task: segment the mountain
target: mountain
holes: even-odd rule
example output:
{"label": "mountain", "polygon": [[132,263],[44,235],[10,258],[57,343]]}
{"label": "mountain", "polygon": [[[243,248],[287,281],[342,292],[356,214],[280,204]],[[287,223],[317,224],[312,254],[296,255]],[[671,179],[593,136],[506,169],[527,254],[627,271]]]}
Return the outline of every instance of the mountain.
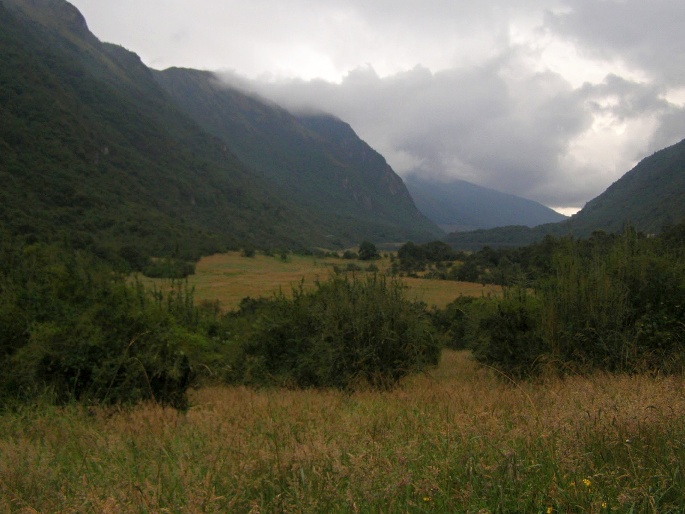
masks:
{"label": "mountain", "polygon": [[565,220],[565,216],[537,202],[476,185],[462,180],[453,180],[446,182],[427,180],[413,173],[404,179],[418,209],[446,232],[482,229],[511,225],[521,225],[531,227],[547,223],[559,222]]}
{"label": "mountain", "polygon": [[685,140],[676,144],[659,151],[641,161],[600,195],[586,204],[584,208],[571,218],[570,223],[574,233],[587,234],[599,228],[608,232],[618,232],[628,222],[638,230],[647,233],[659,233],[664,226],[685,221]]}
{"label": "mountain", "polygon": [[436,226],[419,212],[400,177],[395,173],[382,156],[361,140],[348,124],[328,114],[294,115],[275,104],[221,83],[213,73],[187,69],[171,68],[154,74],[157,81],[185,112],[210,133],[226,142],[239,158],[278,187],[285,195],[311,214],[331,236],[331,241],[337,243],[356,238],[384,241],[426,240],[444,235]]}
{"label": "mountain", "polygon": [[525,245],[542,239],[547,235],[585,237],[598,230],[613,233],[620,232],[628,223],[638,231],[646,233],[657,233],[667,226],[685,221],[685,140],[659,151],[641,161],[600,195],[586,204],[583,209],[566,221],[559,223],[546,224],[531,229],[519,226],[469,232],[450,233],[445,240],[456,247],[469,248],[492,246]]}
{"label": "mountain", "polygon": [[[433,234],[437,229],[417,212],[412,213],[413,204],[398,194],[401,215],[390,219],[396,206],[388,200],[389,192],[376,210],[371,210],[359,220],[351,207],[338,216],[339,224],[321,223],[317,210],[262,172],[256,172],[254,163],[244,164],[233,151],[233,144],[200,126],[156,81],[156,72],[147,68],[136,55],[119,46],[101,42],[89,30],[86,21],[77,9],[62,0],[0,0],[0,232],[7,231],[28,240],[64,240],[74,247],[86,248],[112,260],[124,258],[133,264],[150,256],[175,255],[186,259],[247,244],[261,247],[311,248],[312,246],[331,246],[333,240],[340,244],[351,244],[373,236],[401,237],[410,217],[416,221],[413,228],[406,229],[407,234]],[[274,143],[282,148],[286,143],[271,141],[261,133],[255,140],[254,154]],[[359,197],[374,209],[376,199]],[[295,167],[287,171],[296,176],[301,171]],[[324,169],[329,161],[319,162]]]}
{"label": "mountain", "polygon": [[231,153],[224,143],[206,133],[172,102],[137,56],[115,45],[103,44],[88,31],[85,20],[75,8],[61,0],[1,0],[0,5],[0,120],[0,224],[12,233],[33,240],[68,240],[73,246],[87,248],[107,257],[123,256],[130,261],[147,256],[175,254],[191,258],[250,242],[301,247],[326,240],[323,231],[301,208],[283,198],[267,180],[257,176]]}

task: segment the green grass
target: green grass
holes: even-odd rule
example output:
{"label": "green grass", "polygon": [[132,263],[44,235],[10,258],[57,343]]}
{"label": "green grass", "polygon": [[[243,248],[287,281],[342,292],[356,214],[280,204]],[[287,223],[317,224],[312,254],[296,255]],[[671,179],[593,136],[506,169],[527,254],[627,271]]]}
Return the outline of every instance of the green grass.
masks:
{"label": "green grass", "polygon": [[[280,289],[287,293],[303,279],[306,286],[313,286],[316,280],[326,280],[333,272],[335,266],[344,270],[350,261],[364,268],[373,263],[382,271],[388,270],[391,265],[389,258],[367,262],[296,255],[288,255],[286,262],[277,257],[270,257],[258,254],[254,257],[243,257],[240,252],[229,252],[203,258],[197,263],[195,275],[188,277],[189,285],[195,288],[195,298],[199,301],[219,301],[224,309],[231,309],[237,307],[242,299],[248,296],[252,297],[269,296]],[[430,305],[443,307],[461,295],[468,296],[477,296],[502,293],[499,286],[462,282],[429,280],[414,278],[402,278],[408,289],[407,299],[423,301]],[[146,284],[154,284],[161,288],[165,284],[164,280],[143,279]]]}
{"label": "green grass", "polygon": [[121,410],[78,407],[24,408],[0,415],[0,512],[543,512],[681,512],[685,501],[685,399],[683,378],[598,375],[515,385],[474,364],[467,353],[445,351],[441,365],[430,374],[413,377],[393,392],[360,391],[352,394],[331,391],[253,390],[240,387],[203,388],[194,392],[186,414],[148,404]]}

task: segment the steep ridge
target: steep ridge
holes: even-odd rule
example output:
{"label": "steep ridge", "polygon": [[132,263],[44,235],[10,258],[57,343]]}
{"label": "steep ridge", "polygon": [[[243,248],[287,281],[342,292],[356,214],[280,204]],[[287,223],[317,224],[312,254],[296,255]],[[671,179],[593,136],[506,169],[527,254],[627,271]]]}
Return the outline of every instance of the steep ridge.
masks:
{"label": "steep ridge", "polygon": [[[0,0],[0,114],[0,227],[31,240],[67,240],[75,247],[88,248],[104,256],[135,261],[151,255],[176,255],[189,258],[246,244],[298,248],[330,244],[329,229],[265,178],[243,164],[226,143],[209,134],[175,104],[136,55],[116,45],[102,43],[89,32],[85,20],[73,6],[61,0]],[[346,244],[368,233],[350,224],[350,231],[339,238]]]}
{"label": "steep ridge", "polygon": [[[4,60],[0,72],[0,205],[0,228],[32,240],[62,240],[112,259],[124,258],[136,266],[150,256],[175,255],[188,258],[249,244],[259,247],[299,248],[355,244],[362,240],[426,239],[440,230],[418,213],[407,193],[404,202],[372,203],[343,187],[330,188],[332,158],[324,149],[309,151],[308,144],[321,147],[319,138],[284,110],[252,101],[244,114],[254,126],[242,137],[226,142],[198,124],[157,82],[158,73],[147,68],[137,55],[119,46],[101,42],[90,32],[81,12],[63,0],[0,0],[0,52]],[[263,129],[275,125],[269,117],[277,113],[280,122],[293,128],[279,132],[295,139],[266,138]],[[259,159],[246,165],[234,154],[247,145],[254,156],[271,159],[271,168],[262,166]],[[297,164],[303,155],[317,163],[309,176],[284,158],[284,147]],[[288,169],[291,173],[279,183],[261,169]],[[251,102],[250,97],[240,95],[241,102]],[[292,194],[300,187],[306,194]]]}
{"label": "steep ridge", "polygon": [[428,240],[444,234],[417,210],[404,184],[381,155],[359,139],[350,126],[340,120],[325,114],[296,116],[270,102],[221,83],[212,73],[188,69],[171,68],[154,74],[157,80],[185,111],[204,128],[227,143],[240,159],[273,182],[282,191],[319,221],[330,235],[330,240],[339,244],[353,236],[378,241]]}
{"label": "steep ridge", "polygon": [[685,221],[685,140],[661,150],[644,159],[601,194],[590,202],[569,221],[574,232],[586,234],[598,228],[610,232],[620,231],[626,223],[630,223],[637,229],[646,233],[659,233],[664,226]]}

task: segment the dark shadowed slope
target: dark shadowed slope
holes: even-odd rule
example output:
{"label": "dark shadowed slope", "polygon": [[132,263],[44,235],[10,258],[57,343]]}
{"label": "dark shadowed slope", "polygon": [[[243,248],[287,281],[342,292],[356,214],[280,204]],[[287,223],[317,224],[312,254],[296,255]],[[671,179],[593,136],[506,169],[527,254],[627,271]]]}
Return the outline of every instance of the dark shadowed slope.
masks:
{"label": "dark shadowed slope", "polygon": [[116,45],[103,44],[89,32],[85,20],[73,6],[61,0],[0,0],[0,162],[0,223],[13,232],[34,240],[67,239],[73,246],[90,248],[105,256],[128,255],[177,255],[192,257],[249,242],[261,246],[301,247],[326,244],[328,234],[310,214],[278,191],[274,185],[242,164],[225,143],[207,132],[175,105],[136,55]]}
{"label": "dark shadowed slope", "polygon": [[441,231],[417,210],[404,184],[387,163],[383,157],[358,138],[349,125],[329,115],[296,116],[274,104],[220,83],[212,73],[187,69],[172,68],[155,74],[156,79],[187,113],[208,131],[225,141],[241,160],[271,181],[286,195],[304,209],[325,228],[332,242],[343,244],[351,240],[402,241],[409,239],[424,240],[441,236]]}
{"label": "dark shadowed slope", "polygon": [[619,231],[629,222],[638,230],[648,233],[658,233],[664,226],[685,221],[685,139],[644,159],[635,167],[613,184],[603,193],[586,204],[584,208],[569,221],[574,232],[587,234],[597,229],[613,232]]}
{"label": "dark shadowed slope", "polygon": [[411,175],[404,180],[419,210],[447,232],[483,229],[511,225],[521,225],[532,227],[543,224],[564,221],[566,217],[537,202],[476,185],[462,180],[453,180],[446,182],[428,180],[415,175]]}

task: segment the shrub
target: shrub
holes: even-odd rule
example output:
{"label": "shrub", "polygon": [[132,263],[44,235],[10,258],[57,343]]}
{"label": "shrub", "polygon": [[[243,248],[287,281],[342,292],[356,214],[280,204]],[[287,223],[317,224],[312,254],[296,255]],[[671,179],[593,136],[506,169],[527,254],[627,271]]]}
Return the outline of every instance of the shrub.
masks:
{"label": "shrub", "polygon": [[[129,340],[122,334],[106,330],[94,323],[85,323],[80,328],[53,322],[37,325],[32,331],[29,342],[10,359],[14,370],[14,383],[25,398],[46,392],[58,403],[64,403],[74,400],[90,403],[127,403],[145,400],[152,400],[178,408],[184,408],[188,405],[185,394],[193,374],[189,360],[180,349],[183,338],[183,331],[177,331],[168,326],[155,331],[136,334]],[[140,320],[120,320],[138,325]]]}
{"label": "shrub", "polygon": [[360,244],[358,255],[359,255],[359,260],[370,260],[379,259],[380,257],[377,250],[375,245],[372,242],[365,241]]}
{"label": "shrub", "polygon": [[242,256],[248,258],[252,258],[256,256],[256,248],[251,245],[247,245],[242,249],[241,254]]}
{"label": "shrub", "polygon": [[433,323],[439,333],[443,334],[445,346],[451,349],[460,350],[472,347],[475,340],[477,330],[480,324],[480,318],[486,311],[486,304],[494,300],[487,298],[479,298],[464,296],[460,296],[443,309],[435,309],[431,312]]}
{"label": "shrub", "polygon": [[195,263],[183,261],[178,259],[165,257],[166,258],[152,259],[143,269],[143,275],[152,278],[179,279],[184,278],[195,273]]}
{"label": "shrub", "polygon": [[280,294],[264,304],[258,305],[251,336],[243,342],[240,354],[236,362],[234,379],[247,383],[288,385],[300,387],[332,387],[347,389],[363,383],[378,388],[392,387],[402,376],[438,362],[440,350],[423,305],[407,301],[404,297],[402,283],[377,275],[361,277],[334,276],[326,282],[317,283],[314,291],[308,293],[301,287],[294,290],[292,299]]}
{"label": "shrub", "polygon": [[190,363],[183,350],[188,329],[192,331],[193,315],[184,315],[183,310],[192,309],[192,299],[174,292],[168,296],[146,293],[140,284],[129,285],[109,267],[85,253],[69,251],[56,246],[38,245],[25,246],[17,244],[5,255],[13,264],[0,270],[0,321],[9,321],[0,331],[0,363],[5,371],[0,378],[0,393],[9,398],[31,400],[45,393],[58,403],[73,401],[119,403],[150,399],[181,408],[185,406],[185,393],[192,377]]}
{"label": "shrub", "polygon": [[545,343],[538,331],[540,305],[536,298],[521,288],[506,290],[503,299],[488,305],[488,310],[479,321],[479,335],[472,343],[472,349],[476,359],[497,369],[513,377],[521,378],[535,374],[542,363],[542,358],[546,353]]}
{"label": "shrub", "polygon": [[504,371],[521,376],[532,374],[543,363],[564,372],[597,369],[615,372],[652,372],[669,373],[685,371],[685,323],[685,268],[682,264],[681,249],[668,240],[668,246],[656,239],[642,238],[629,228],[623,235],[609,238],[597,233],[587,241],[564,240],[557,245],[548,277],[537,280],[534,294],[509,288],[520,293],[506,295],[491,312],[483,314],[474,345],[475,356],[481,361],[499,367]]}

